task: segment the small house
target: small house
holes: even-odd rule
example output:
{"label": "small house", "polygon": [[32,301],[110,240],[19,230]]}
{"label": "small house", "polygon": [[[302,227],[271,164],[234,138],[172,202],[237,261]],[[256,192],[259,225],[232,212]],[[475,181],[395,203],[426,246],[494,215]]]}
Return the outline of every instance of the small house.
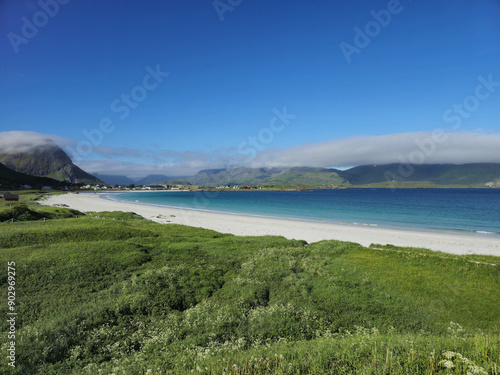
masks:
{"label": "small house", "polygon": [[5,193],[7,194],[3,194],[3,200],[6,201],[19,201],[19,195],[17,194],[11,194]]}

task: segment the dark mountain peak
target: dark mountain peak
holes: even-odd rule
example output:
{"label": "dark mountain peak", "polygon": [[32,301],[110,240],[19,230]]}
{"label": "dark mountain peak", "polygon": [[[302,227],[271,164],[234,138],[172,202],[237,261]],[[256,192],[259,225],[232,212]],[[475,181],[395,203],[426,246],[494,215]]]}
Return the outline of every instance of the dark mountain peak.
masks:
{"label": "dark mountain peak", "polygon": [[37,143],[32,141],[30,146],[30,139],[25,140],[21,139],[16,139],[16,144],[0,144],[0,162],[14,171],[34,176],[49,177],[60,181],[64,181],[74,183],[79,182],[98,183],[102,181],[84,171],[73,163],[70,158],[59,146],[49,139],[37,139]]}

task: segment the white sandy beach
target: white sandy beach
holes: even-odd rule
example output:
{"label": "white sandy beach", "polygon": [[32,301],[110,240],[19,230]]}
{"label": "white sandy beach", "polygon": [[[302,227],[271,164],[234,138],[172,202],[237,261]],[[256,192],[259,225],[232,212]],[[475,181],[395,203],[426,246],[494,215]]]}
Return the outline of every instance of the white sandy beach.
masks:
{"label": "white sandy beach", "polygon": [[173,223],[205,228],[231,234],[256,236],[263,235],[274,235],[283,236],[287,238],[304,240],[310,243],[330,239],[355,242],[365,246],[372,244],[390,244],[398,246],[423,248],[455,254],[476,254],[500,256],[500,236],[496,235],[409,230],[397,229],[359,225],[349,225],[308,221],[238,215],[153,206],[113,201],[101,198],[102,193],[83,193],[77,194],[72,193],[63,195],[51,196],[42,203],[48,205],[65,204],[72,208],[83,212],[104,211],[116,211],[133,212],[146,218],[161,223]]}

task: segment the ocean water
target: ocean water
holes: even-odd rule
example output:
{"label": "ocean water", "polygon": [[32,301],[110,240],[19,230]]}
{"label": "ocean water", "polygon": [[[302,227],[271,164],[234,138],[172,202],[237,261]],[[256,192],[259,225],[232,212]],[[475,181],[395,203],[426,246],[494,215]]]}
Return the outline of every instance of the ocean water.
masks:
{"label": "ocean water", "polygon": [[155,205],[243,214],[343,223],[354,223],[360,225],[399,227],[418,229],[427,229],[465,231],[495,234],[500,234],[500,189],[366,189],[292,191],[231,191],[209,192],[169,191],[111,194],[107,195],[108,199]]}

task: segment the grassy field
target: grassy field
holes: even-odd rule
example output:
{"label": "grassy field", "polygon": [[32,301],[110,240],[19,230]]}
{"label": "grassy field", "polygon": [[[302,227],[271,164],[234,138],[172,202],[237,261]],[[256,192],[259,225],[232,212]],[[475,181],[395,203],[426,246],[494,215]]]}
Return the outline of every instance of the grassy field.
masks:
{"label": "grassy field", "polygon": [[[375,245],[370,248],[347,242],[325,241],[311,244],[279,237],[240,237],[187,226],[157,224],[128,213],[100,213],[89,216],[62,208],[37,206],[34,194],[26,194],[9,208],[3,201],[0,207],[0,245],[1,327],[3,333],[9,331],[7,293],[8,288],[7,263],[15,261],[16,368],[9,367],[6,356],[10,343],[5,333],[1,343],[2,357],[1,374],[309,374],[498,374],[500,362],[500,257],[458,256],[424,250]],[[6,222],[13,214],[23,221]],[[40,221],[40,215],[52,220]]]}

